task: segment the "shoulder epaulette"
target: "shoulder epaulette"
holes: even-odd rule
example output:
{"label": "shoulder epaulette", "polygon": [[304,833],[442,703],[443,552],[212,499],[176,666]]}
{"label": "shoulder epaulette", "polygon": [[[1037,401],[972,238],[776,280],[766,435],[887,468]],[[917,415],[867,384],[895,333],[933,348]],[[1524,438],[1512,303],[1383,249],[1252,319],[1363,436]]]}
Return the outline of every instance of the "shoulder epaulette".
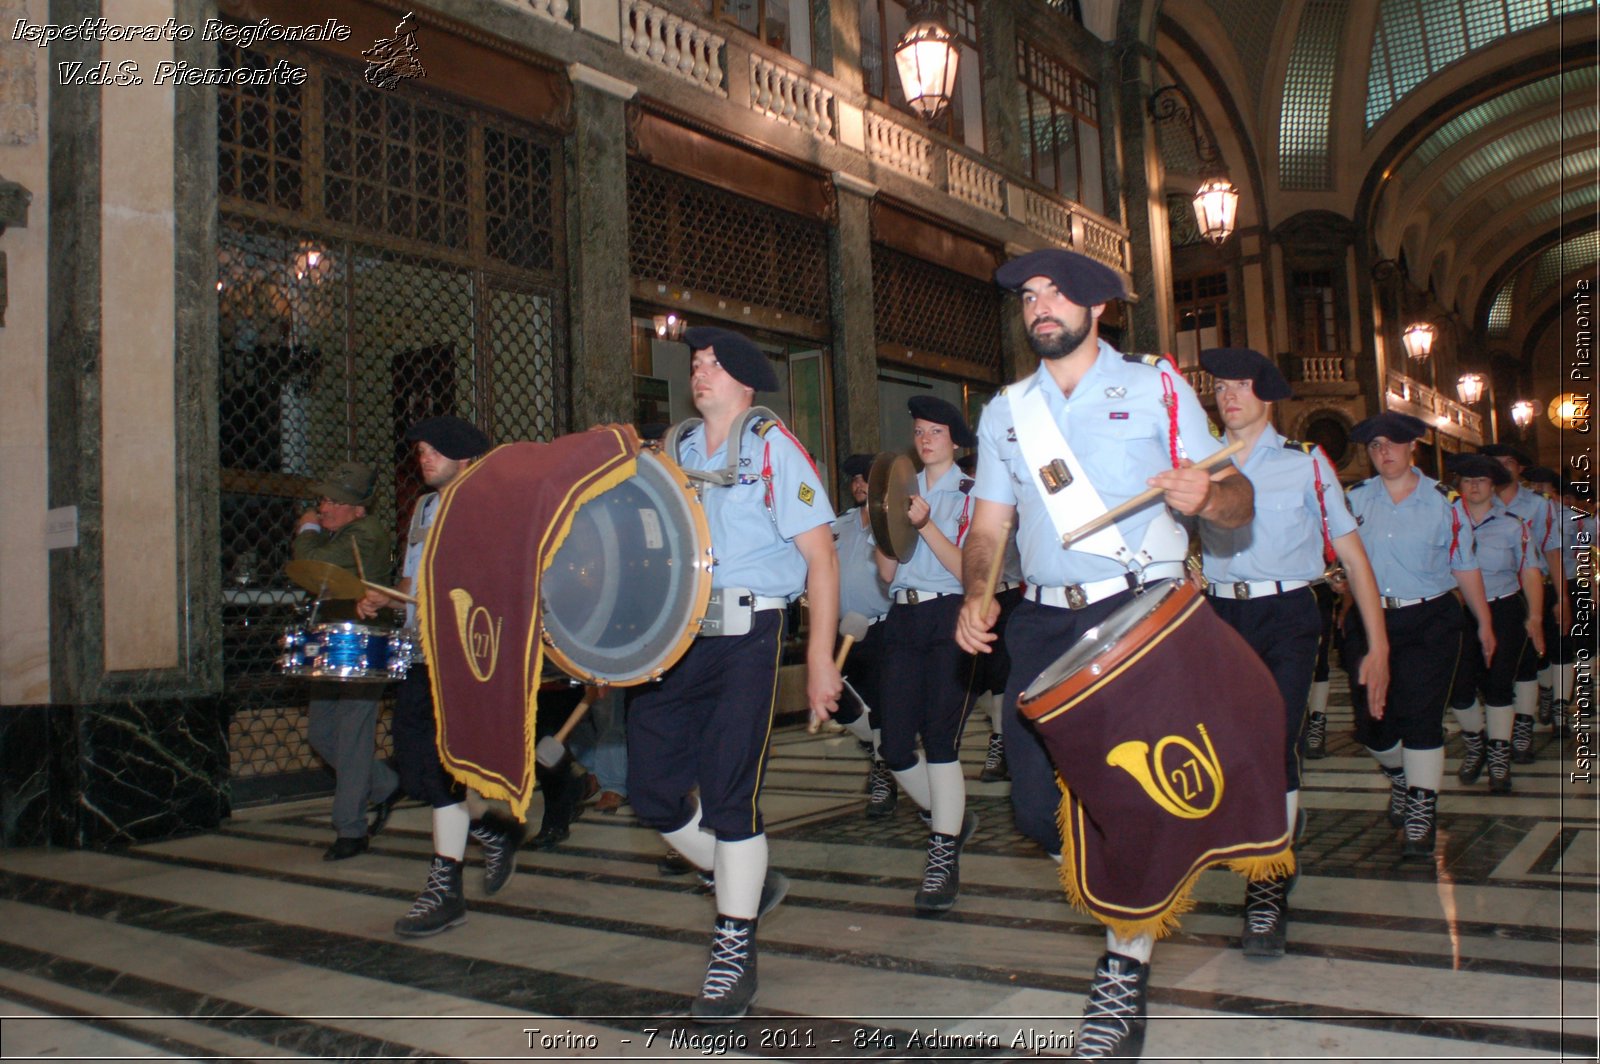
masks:
{"label": "shoulder epaulette", "polygon": [[1124,353],[1121,358],[1128,363],[1142,364],[1152,367],[1159,368],[1164,366],[1174,368],[1170,356],[1153,354]]}
{"label": "shoulder epaulette", "polygon": [[1308,455],[1313,455],[1317,447],[1315,443],[1307,441],[1301,441],[1285,439],[1283,443],[1284,450],[1298,451]]}
{"label": "shoulder epaulette", "polygon": [[1443,484],[1436,481],[1434,485],[1435,490],[1445,497],[1448,503],[1454,504],[1459,498],[1459,494],[1456,490],[1449,488]]}
{"label": "shoulder epaulette", "polygon": [[958,484],[958,490],[963,494],[969,494],[975,483],[974,478],[962,477]]}
{"label": "shoulder epaulette", "polygon": [[758,436],[765,437],[773,428],[777,427],[780,423],[777,419],[766,418],[755,421],[752,425],[752,429]]}

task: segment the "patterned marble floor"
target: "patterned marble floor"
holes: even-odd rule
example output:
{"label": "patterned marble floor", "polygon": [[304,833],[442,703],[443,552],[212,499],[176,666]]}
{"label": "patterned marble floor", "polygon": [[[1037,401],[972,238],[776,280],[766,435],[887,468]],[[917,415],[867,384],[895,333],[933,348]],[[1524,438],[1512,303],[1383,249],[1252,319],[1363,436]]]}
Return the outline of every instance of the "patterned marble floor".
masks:
{"label": "patterned marble floor", "polygon": [[[732,1028],[697,1028],[683,1018],[703,968],[712,905],[690,879],[659,874],[660,841],[628,816],[586,813],[559,849],[521,855],[518,876],[492,901],[482,898],[477,867],[468,869],[469,923],[435,938],[402,942],[389,930],[421,884],[429,851],[427,810],[403,805],[370,854],[333,865],[319,860],[328,837],[326,799],[242,810],[220,832],[113,852],[0,852],[0,1021],[6,1058],[256,1058],[651,1059],[708,1056],[838,1059],[1066,1055],[1102,931],[1064,905],[1048,861],[1010,830],[1006,785],[975,782],[985,736],[974,726],[964,751],[979,829],[963,861],[960,905],[941,920],[916,920],[909,905],[921,875],[923,830],[906,805],[884,822],[862,817],[865,762],[849,737],[811,737],[796,727],[777,734],[766,801],[773,862],[793,880],[792,894],[761,925],[761,995],[754,1017]],[[1231,874],[1207,873],[1182,933],[1157,947],[1146,1060],[1595,1060],[1597,1048],[1597,792],[1566,779],[1571,756],[1545,731],[1538,765],[1517,769],[1515,794],[1499,798],[1449,782],[1441,803],[1440,855],[1434,865],[1402,865],[1382,811],[1387,786],[1349,739],[1347,697],[1334,690],[1332,757],[1309,765],[1308,822],[1287,957],[1247,961],[1236,948],[1243,888]]]}

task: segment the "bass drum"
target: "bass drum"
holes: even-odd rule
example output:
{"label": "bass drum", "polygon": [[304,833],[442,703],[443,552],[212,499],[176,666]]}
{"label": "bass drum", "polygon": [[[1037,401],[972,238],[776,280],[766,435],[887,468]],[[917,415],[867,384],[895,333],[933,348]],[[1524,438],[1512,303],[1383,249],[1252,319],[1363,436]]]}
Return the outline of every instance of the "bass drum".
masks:
{"label": "bass drum", "polygon": [[631,686],[657,679],[686,653],[705,616],[711,589],[711,547],[708,521],[686,475],[672,459],[648,450],[639,452],[636,474],[581,506],[541,582],[543,634],[551,661],[566,674],[587,684]]}

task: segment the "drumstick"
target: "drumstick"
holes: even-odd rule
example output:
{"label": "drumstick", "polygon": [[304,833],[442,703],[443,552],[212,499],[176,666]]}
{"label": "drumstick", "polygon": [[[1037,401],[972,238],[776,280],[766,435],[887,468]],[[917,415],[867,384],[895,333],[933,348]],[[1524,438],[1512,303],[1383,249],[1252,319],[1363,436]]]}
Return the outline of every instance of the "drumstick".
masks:
{"label": "drumstick", "polygon": [[362,579],[361,582],[367,589],[380,592],[391,598],[413,605],[417,604],[417,598],[396,589]]}
{"label": "drumstick", "polygon": [[[871,626],[868,618],[856,611],[851,611],[842,618],[840,625],[843,638],[835,659],[836,670],[841,670],[851,648],[860,638],[864,638],[867,630]],[[808,734],[816,734],[822,722],[820,718],[813,715],[808,727]]]}
{"label": "drumstick", "polygon": [[[1163,488],[1151,488],[1109,510],[1074,530],[1062,536],[1063,548],[1070,547],[1072,543],[1101,529],[1122,516],[1146,505],[1163,494]],[[1234,454],[1244,446],[1244,441],[1238,440],[1194,464],[1194,468],[1209,470]]]}
{"label": "drumstick", "polygon": [[561,727],[553,736],[547,736],[540,740],[536,747],[536,762],[546,768],[556,768],[567,755],[565,743],[571,732],[588,712],[591,706],[591,700],[586,696],[575,708]]}

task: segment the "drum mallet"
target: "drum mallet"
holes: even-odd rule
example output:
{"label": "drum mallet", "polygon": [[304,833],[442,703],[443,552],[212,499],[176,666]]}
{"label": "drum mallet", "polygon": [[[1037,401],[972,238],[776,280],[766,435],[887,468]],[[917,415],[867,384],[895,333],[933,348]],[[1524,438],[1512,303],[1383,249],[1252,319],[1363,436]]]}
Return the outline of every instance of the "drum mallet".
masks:
{"label": "drum mallet", "polygon": [[559,730],[553,735],[547,735],[538,741],[535,752],[537,764],[547,769],[556,769],[568,755],[565,743],[570,734],[587,714],[591,706],[593,700],[586,691],[584,698],[574,709]]}
{"label": "drum mallet", "polygon": [[[841,670],[851,648],[858,641],[865,638],[871,622],[865,615],[855,611],[846,613],[839,622],[839,629],[843,638],[835,659],[836,670]],[[821,719],[813,715],[807,730],[809,734],[817,734],[822,723]]]}
{"label": "drum mallet", "polygon": [[[1063,547],[1068,548],[1075,542],[1103,528],[1123,516],[1159,498],[1164,493],[1162,488],[1151,488],[1109,510],[1074,530],[1062,536]],[[1222,449],[1194,464],[1194,468],[1209,470],[1221,464],[1244,446],[1244,440],[1232,442]]]}

